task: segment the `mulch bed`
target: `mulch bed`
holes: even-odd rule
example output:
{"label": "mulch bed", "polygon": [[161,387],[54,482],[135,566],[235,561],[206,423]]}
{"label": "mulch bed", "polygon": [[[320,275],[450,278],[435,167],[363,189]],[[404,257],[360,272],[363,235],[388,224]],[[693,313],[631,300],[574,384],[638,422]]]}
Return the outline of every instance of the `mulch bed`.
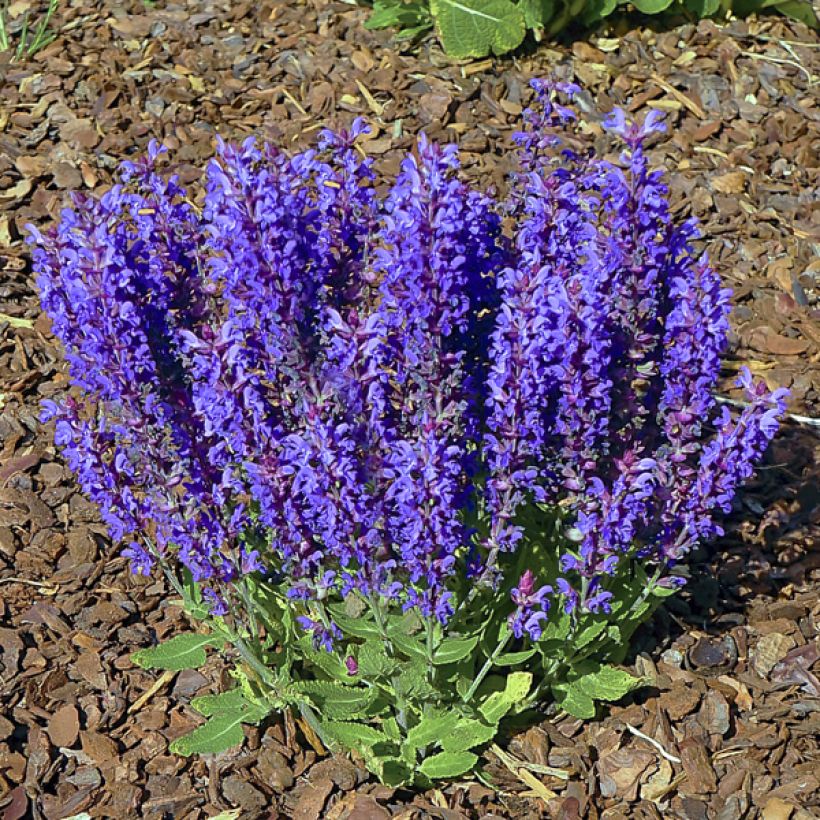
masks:
{"label": "mulch bed", "polygon": [[[253,133],[285,145],[305,145],[321,124],[341,125],[362,114],[374,127],[365,148],[389,175],[419,131],[461,145],[467,173],[484,184],[504,185],[511,136],[529,99],[528,78],[549,75],[575,80],[586,88],[580,99],[589,139],[604,148],[598,111],[619,103],[640,116],[655,107],[669,113],[670,134],[652,148],[653,160],[670,171],[674,209],[703,221],[705,248],[735,295],[732,343],[725,362],[725,397],[738,367],[745,363],[769,383],[792,388],[791,411],[799,416],[820,417],[820,210],[816,207],[820,145],[820,39],[805,28],[778,18],[717,26],[709,21],[665,31],[638,29],[564,45],[544,44],[509,59],[453,65],[431,39],[415,49],[392,44],[389,33],[364,31],[365,10],[337,2],[121,4],[77,0],[54,17],[61,34],[46,50],[21,64],[0,53],[0,719],[0,811],[6,820],[28,817],[56,820],[85,812],[94,817],[207,818],[234,806],[242,818],[563,818],[680,818],[802,820],[820,816],[820,686],[818,660],[820,556],[820,429],[794,419],[785,425],[758,477],[743,494],[718,546],[693,557],[689,590],[640,635],[633,666],[655,682],[596,721],[585,723],[548,712],[542,724],[509,734],[485,754],[488,783],[458,782],[421,795],[381,787],[353,762],[323,757],[289,716],[248,732],[242,748],[210,759],[184,759],[168,754],[168,743],[198,723],[189,699],[228,682],[217,658],[205,670],[158,677],[133,666],[130,653],[187,626],[162,582],[132,577],[111,545],[92,505],[82,497],[37,418],[39,402],[66,389],[67,373],[38,305],[23,226],[46,224],[58,214],[68,189],[104,190],[121,159],[143,151],[150,137],[163,139],[183,180],[195,180],[218,134],[234,139]],[[567,780],[545,774],[544,766],[565,770]]]}

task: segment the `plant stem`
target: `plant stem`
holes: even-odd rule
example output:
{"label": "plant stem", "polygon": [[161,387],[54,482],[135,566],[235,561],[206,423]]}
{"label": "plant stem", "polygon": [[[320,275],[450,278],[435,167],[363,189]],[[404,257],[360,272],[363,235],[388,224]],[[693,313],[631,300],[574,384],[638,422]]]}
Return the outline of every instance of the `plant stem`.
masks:
{"label": "plant stem", "polygon": [[493,667],[497,658],[506,646],[513,634],[507,629],[506,634],[500,640],[490,656],[482,667],[466,694],[462,697],[463,703],[468,703],[471,699],[484,679]]}
{"label": "plant stem", "polygon": [[434,680],[435,672],[435,668],[433,659],[434,653],[434,639],[432,621],[431,615],[424,618],[426,634],[426,648],[428,671],[428,681],[432,684]]}
{"label": "plant stem", "polygon": [[643,604],[652,592],[664,569],[664,564],[659,564],[639,596],[633,603],[630,608],[630,612],[634,612],[639,607]]}
{"label": "plant stem", "polygon": [[[380,604],[372,593],[367,598],[372,611],[378,628],[384,642],[389,657],[394,658],[396,657],[395,649],[388,635],[387,629],[381,609]],[[406,704],[404,698],[400,697],[398,693],[400,687],[397,685],[400,681],[398,676],[393,676],[391,683],[396,694],[397,703],[396,706],[396,719],[402,729],[407,730]]]}

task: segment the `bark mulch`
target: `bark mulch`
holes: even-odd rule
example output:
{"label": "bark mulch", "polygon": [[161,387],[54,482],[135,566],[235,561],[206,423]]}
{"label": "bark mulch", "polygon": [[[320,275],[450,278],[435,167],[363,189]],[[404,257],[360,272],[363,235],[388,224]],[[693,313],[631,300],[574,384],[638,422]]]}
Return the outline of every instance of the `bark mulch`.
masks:
{"label": "bark mulch", "polygon": [[[54,15],[59,37],[33,59],[19,64],[0,53],[0,755],[0,809],[5,819],[73,817],[206,818],[235,807],[234,816],[312,818],[654,818],[802,820],[820,816],[819,546],[818,427],[795,419],[785,425],[758,477],[743,494],[719,544],[693,558],[689,590],[642,633],[632,663],[655,683],[588,724],[549,713],[541,724],[509,735],[485,754],[489,787],[476,781],[450,784],[422,795],[382,788],[353,763],[321,756],[290,717],[248,732],[242,748],[213,758],[187,760],[168,754],[168,743],[197,724],[189,699],[226,682],[217,659],[202,671],[157,677],[131,665],[130,653],[186,626],[162,582],[134,578],[112,548],[92,505],[82,497],[37,418],[39,402],[66,389],[66,368],[39,308],[23,233],[26,222],[43,225],[57,215],[69,189],[104,190],[120,160],[143,150],[152,136],[164,140],[184,180],[195,180],[219,133],[231,139],[254,133],[286,145],[304,145],[323,124],[339,125],[363,114],[374,128],[365,148],[389,174],[419,131],[460,144],[468,174],[486,184],[503,185],[512,133],[529,98],[527,79],[550,74],[581,82],[586,135],[607,151],[596,111],[621,103],[640,116],[654,108],[667,112],[671,132],[651,150],[655,161],[670,170],[674,209],[704,222],[705,248],[735,295],[732,342],[725,364],[725,398],[738,367],[745,363],[771,384],[792,388],[791,411],[800,417],[820,417],[820,211],[818,207],[820,40],[805,28],[776,18],[717,26],[709,21],[664,31],[637,29],[563,45],[542,45],[508,59],[453,65],[430,40],[414,50],[361,27],[367,11],[342,3],[111,3],[75,0]],[[30,2],[16,0],[9,8],[12,35]],[[545,774],[545,766],[566,770],[567,780]]]}

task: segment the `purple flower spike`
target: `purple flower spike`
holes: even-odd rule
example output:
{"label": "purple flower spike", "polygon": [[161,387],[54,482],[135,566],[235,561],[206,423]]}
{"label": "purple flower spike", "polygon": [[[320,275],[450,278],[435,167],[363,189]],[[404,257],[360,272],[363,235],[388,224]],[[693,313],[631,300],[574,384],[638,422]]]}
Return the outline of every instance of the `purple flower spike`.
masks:
{"label": "purple flower spike", "polygon": [[[204,200],[161,171],[165,149],[152,142],[145,157],[123,164],[119,182],[97,199],[77,193],[55,229],[30,232],[38,287],[69,366],[72,392],[43,404],[43,422],[54,424],[55,442],[137,574],[149,574],[158,559],[189,571],[215,614],[226,615],[244,575],[277,586],[299,612],[316,613],[345,596],[378,597],[393,610],[409,609],[445,625],[461,609],[460,590],[507,589],[502,570],[512,552],[533,547],[525,523],[536,512],[559,519],[566,543],[557,551],[558,572],[539,587],[528,569],[512,592],[511,632],[538,640],[554,594],[567,612],[608,612],[614,576],[635,560],[662,571],[721,530],[719,521],[775,434],[786,398],[740,372],[750,404],[739,414],[717,405],[714,396],[728,331],[729,292],[696,248],[697,225],[674,218],[663,173],[650,168],[644,144],[665,129],[655,111],[638,125],[617,109],[604,122],[624,151],[607,161],[562,136],[573,127],[575,85],[534,80],[535,103],[516,137],[519,165],[504,203],[463,181],[456,146],[437,146],[422,136],[392,185],[382,185],[360,143],[368,128],[360,118],[342,132],[322,131],[316,147],[293,155],[250,138],[237,146],[221,142],[204,176]],[[301,614],[299,622],[316,647],[331,648],[340,638],[338,627]]]}

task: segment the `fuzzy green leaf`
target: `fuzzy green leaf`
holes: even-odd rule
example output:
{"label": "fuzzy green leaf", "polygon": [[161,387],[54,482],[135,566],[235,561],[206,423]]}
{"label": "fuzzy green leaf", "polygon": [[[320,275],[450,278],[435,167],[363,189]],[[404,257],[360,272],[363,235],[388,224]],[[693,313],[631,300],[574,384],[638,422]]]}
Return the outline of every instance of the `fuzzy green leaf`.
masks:
{"label": "fuzzy green leaf", "polygon": [[426,644],[418,637],[412,635],[404,634],[398,631],[394,631],[389,636],[392,643],[400,652],[409,658],[426,661]]}
{"label": "fuzzy green leaf", "polygon": [[576,718],[585,719],[589,719],[595,717],[595,705],[593,699],[583,692],[578,687],[566,684],[558,685],[552,687],[553,696],[560,707],[569,714]]}
{"label": "fuzzy green leaf", "polygon": [[359,681],[353,676],[349,675],[346,667],[336,655],[321,649],[317,650],[313,648],[311,636],[305,635],[298,640],[298,645],[304,658],[332,679],[346,685],[356,685]]}
{"label": "fuzzy green leaf", "polygon": [[432,24],[430,19],[429,12],[425,5],[420,2],[403,2],[403,0],[375,0],[371,14],[364,25],[366,29],[380,29],[394,26],[403,30],[403,33],[417,29],[429,28]]}
{"label": "fuzzy green leaf", "polygon": [[331,681],[307,681],[295,684],[292,690],[311,696],[320,710],[323,718],[331,720],[348,720],[362,715],[373,702],[376,696],[376,690],[350,687]]}
{"label": "fuzzy green leaf", "polygon": [[623,670],[610,666],[602,666],[578,678],[570,684],[570,688],[576,688],[589,697],[596,700],[617,701],[629,692],[643,685],[644,679],[635,677]]}
{"label": "fuzzy green leaf", "polygon": [[509,0],[431,0],[431,9],[444,50],[453,58],[481,57],[491,53],[499,55],[515,49],[523,40],[526,30],[523,13]]}
{"label": "fuzzy green leaf", "polygon": [[598,637],[606,629],[607,625],[606,621],[601,620],[590,624],[581,630],[573,641],[574,648],[577,650],[586,646]]}
{"label": "fuzzy green leaf", "polygon": [[371,726],[362,723],[352,722],[331,721],[322,723],[323,729],[345,747],[359,750],[366,749],[376,744],[389,742],[387,735]]}
{"label": "fuzzy green leaf", "polygon": [[717,13],[720,8],[720,0],[684,0],[684,4],[688,10],[694,13],[698,18],[709,17]]}
{"label": "fuzzy green leaf", "polygon": [[395,717],[390,717],[382,721],[382,727],[384,732],[390,740],[397,742],[401,740],[401,731],[398,723]]}
{"label": "fuzzy green leaf", "polygon": [[183,634],[174,637],[154,647],[140,650],[132,654],[131,660],[144,669],[160,669],[174,671],[199,668],[206,663],[205,647],[216,642],[213,634]]}
{"label": "fuzzy green leaf", "polygon": [[456,662],[468,656],[473,650],[478,642],[478,636],[464,639],[449,639],[442,642],[433,655],[433,663],[436,665],[443,665]]}
{"label": "fuzzy green leaf", "polygon": [[568,637],[571,626],[571,616],[561,609],[556,622],[551,620],[546,625],[539,640],[543,642],[555,640],[562,641]]}
{"label": "fuzzy green leaf", "polygon": [[464,719],[451,731],[441,737],[441,744],[444,751],[455,752],[465,751],[488,742],[494,738],[498,731],[497,726],[485,724],[480,721],[471,719]]}
{"label": "fuzzy green leaf", "polygon": [[618,0],[588,0],[582,14],[582,20],[585,25],[589,26],[600,20],[604,19],[613,13],[618,5]]}
{"label": "fuzzy green leaf", "polygon": [[207,717],[229,712],[234,712],[250,707],[241,687],[236,687],[223,693],[204,695],[192,699],[191,706],[201,714]]}
{"label": "fuzzy green leaf", "polygon": [[472,769],[478,760],[477,755],[467,751],[455,752],[445,751],[425,759],[419,768],[421,773],[432,780],[436,779],[456,777]]}
{"label": "fuzzy green leaf", "polygon": [[414,727],[407,734],[405,745],[415,749],[420,749],[438,741],[454,730],[459,722],[460,716],[457,712],[452,711],[445,714],[433,714],[426,716]]}
{"label": "fuzzy green leaf", "polygon": [[496,666],[512,666],[525,661],[532,657],[536,652],[535,648],[516,652],[505,653],[498,656],[494,662]]}
{"label": "fuzzy green leaf", "polygon": [[169,747],[171,752],[185,756],[196,754],[216,754],[242,743],[244,736],[241,726],[242,722],[256,722],[260,719],[259,713],[253,710],[235,710],[237,711],[224,712],[209,718],[207,722],[190,733],[174,740]]}
{"label": "fuzzy green leaf", "polygon": [[651,594],[656,597],[661,599],[670,597],[676,594],[680,591],[679,587],[672,586],[670,587],[658,585],[652,586]]}
{"label": "fuzzy green leaf", "polygon": [[387,656],[383,641],[375,641],[369,640],[360,646],[356,655],[359,667],[359,674],[366,678],[380,677],[389,675],[396,665],[395,661]]}
{"label": "fuzzy green leaf", "polygon": [[672,4],[673,0],[631,0],[637,10],[645,14],[657,14],[665,10]]}
{"label": "fuzzy green leaf", "polygon": [[372,621],[366,618],[352,618],[344,614],[344,610],[342,606],[330,606],[334,623],[347,635],[364,639],[371,638],[381,640],[381,636],[377,625]]}
{"label": "fuzzy green leaf", "polygon": [[783,14],[805,24],[809,27],[815,30],[820,30],[820,19],[817,12],[811,3],[806,0],[787,0],[776,4],[775,8]]}
{"label": "fuzzy green leaf", "polygon": [[489,724],[497,724],[515,704],[523,700],[530,690],[532,682],[532,674],[528,672],[515,672],[507,676],[505,690],[492,693],[479,708],[479,712]]}
{"label": "fuzzy green leaf", "polygon": [[385,785],[396,788],[409,783],[412,780],[413,774],[412,770],[406,762],[399,758],[391,757],[379,760],[377,765],[380,770],[380,779]]}
{"label": "fuzzy green leaf", "polygon": [[522,13],[527,27],[534,29],[543,28],[553,16],[555,11],[555,0],[519,0],[518,6]]}

